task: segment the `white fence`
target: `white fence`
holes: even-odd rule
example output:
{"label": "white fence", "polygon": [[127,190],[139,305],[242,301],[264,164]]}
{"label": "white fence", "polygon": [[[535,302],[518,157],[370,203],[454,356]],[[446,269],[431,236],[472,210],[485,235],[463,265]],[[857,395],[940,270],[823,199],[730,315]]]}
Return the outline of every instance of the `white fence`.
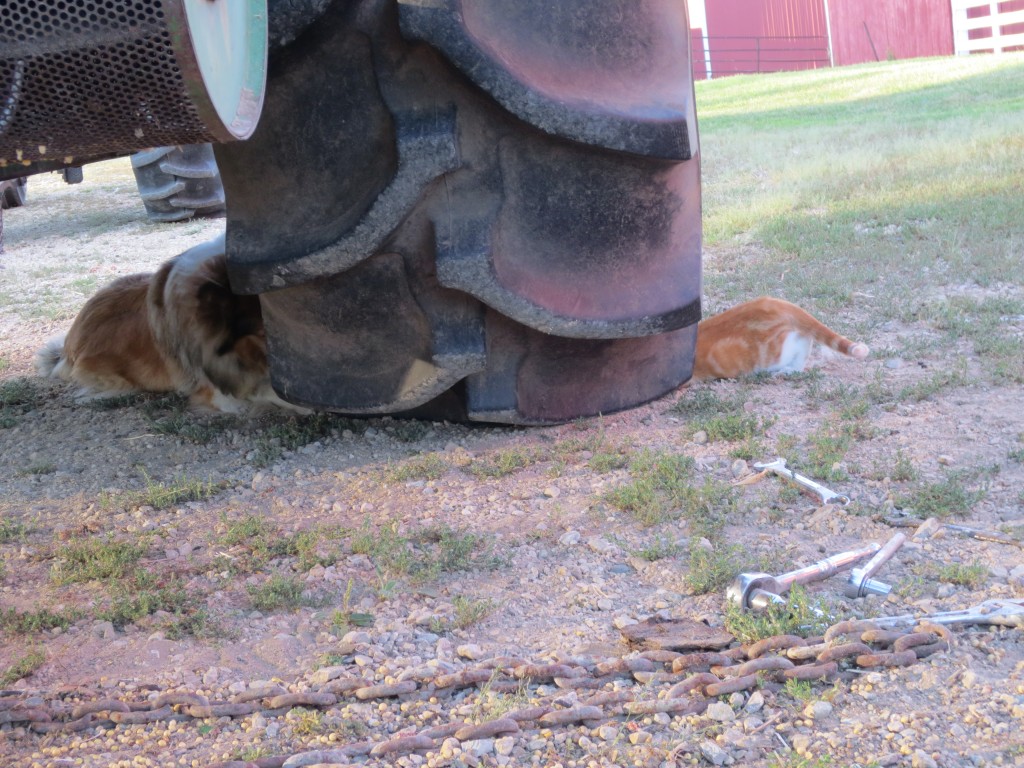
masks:
{"label": "white fence", "polygon": [[[1015,25],[1024,30],[1024,10],[1000,11],[999,6],[1005,3],[976,0],[951,0],[953,18],[954,48],[957,55],[979,52],[1001,52],[1011,49],[1024,47],[1024,31],[1004,33],[1009,26]],[[970,31],[983,30],[992,32],[990,36],[971,38]],[[981,15],[985,10],[989,12],[985,15]]]}

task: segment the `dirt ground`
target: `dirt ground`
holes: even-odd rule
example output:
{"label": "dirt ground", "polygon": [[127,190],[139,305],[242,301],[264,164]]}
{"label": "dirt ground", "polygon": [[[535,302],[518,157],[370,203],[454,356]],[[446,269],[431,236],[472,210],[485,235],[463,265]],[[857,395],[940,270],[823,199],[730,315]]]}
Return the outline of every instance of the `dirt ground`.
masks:
{"label": "dirt ground", "polygon": [[[30,674],[0,686],[50,699],[64,694],[131,696],[176,689],[222,698],[266,680],[299,687],[320,667],[343,666],[375,679],[399,679],[403,669],[505,654],[537,661],[571,654],[605,658],[630,653],[617,627],[658,614],[724,624],[724,589],[694,595],[691,561],[694,519],[671,515],[646,527],[607,495],[631,480],[630,458],[646,455],[691,457],[694,485],[711,481],[723,487],[749,475],[751,461],[813,454],[832,428],[854,425],[827,483],[854,500],[849,507],[822,507],[771,478],[733,488],[722,540],[712,544],[744,568],[802,565],[867,542],[885,543],[897,529],[884,522],[923,505],[928,488],[939,496],[938,511],[956,510],[958,492],[968,496],[953,521],[1019,538],[1024,531],[1024,415],[1020,387],[979,384],[969,349],[942,368],[963,367],[963,381],[925,391],[940,372],[933,362],[882,356],[816,362],[818,374],[686,387],[640,408],[556,427],[532,429],[268,415],[249,420],[188,414],[174,399],[149,397],[111,404],[76,404],[68,386],[35,378],[31,358],[47,338],[66,329],[87,295],[116,276],[144,270],[220,231],[222,220],[157,225],[146,222],[126,160],[86,168],[86,183],[67,187],[54,175],[31,179],[28,206],[5,212],[5,253],[0,259],[0,385],[19,381],[28,394],[10,400],[0,432],[0,513],[5,530],[0,605],[6,611],[75,611],[73,622],[42,631],[0,633],[0,673],[33,652],[39,660]],[[819,685],[809,702],[768,688],[761,706],[745,693],[725,698],[735,715],[613,717],[600,726],[529,730],[470,751],[449,746],[391,758],[399,765],[869,765],[1024,765],[1024,630],[969,626],[955,630],[955,647],[902,669],[852,673],[833,687]],[[316,746],[404,732],[422,705],[443,719],[473,701],[440,699],[328,708],[319,714],[215,718],[47,735],[0,724],[0,753],[9,765],[192,765],[296,752]],[[809,587],[849,617],[961,609],[995,598],[1024,598],[1024,549],[941,532],[906,544],[877,577],[895,585],[889,598],[845,599],[840,576]],[[101,617],[117,596],[116,579],[63,582],[54,576],[72,544],[107,537],[146,545],[139,565],[162,583],[172,579],[203,607],[203,631],[171,631],[174,611],[159,611],[122,626]],[[367,554],[366,535],[425,559],[445,549],[410,543],[423,529],[449,532],[473,550],[449,568],[401,570],[381,548]],[[734,442],[695,428],[686,404],[701,397],[729,403],[764,427],[762,433]],[[303,583],[299,607],[257,609],[255,592],[273,575]],[[275,553],[253,566],[253,536],[280,539],[317,531],[311,549]],[[874,349],[893,348],[901,336],[926,330],[893,326],[863,341]],[[161,503],[147,490],[202,485],[198,498]],[[256,518],[265,526],[231,538]],[[822,318],[837,327],[854,318]],[[854,393],[883,392],[867,401]],[[842,409],[866,402],[853,416]]]}

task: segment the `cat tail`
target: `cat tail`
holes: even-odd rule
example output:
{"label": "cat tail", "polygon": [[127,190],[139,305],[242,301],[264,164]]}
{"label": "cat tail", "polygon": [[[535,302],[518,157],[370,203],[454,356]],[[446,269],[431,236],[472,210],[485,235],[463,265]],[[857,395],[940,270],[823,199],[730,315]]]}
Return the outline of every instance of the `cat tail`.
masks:
{"label": "cat tail", "polygon": [[863,359],[867,357],[870,351],[868,345],[858,342],[854,342],[829,328],[805,311],[800,310],[802,314],[800,318],[803,332],[823,346],[857,359]]}
{"label": "cat tail", "polygon": [[64,349],[66,334],[62,334],[49,340],[35,355],[35,366],[39,374],[44,377],[50,377],[61,378],[65,365]]}

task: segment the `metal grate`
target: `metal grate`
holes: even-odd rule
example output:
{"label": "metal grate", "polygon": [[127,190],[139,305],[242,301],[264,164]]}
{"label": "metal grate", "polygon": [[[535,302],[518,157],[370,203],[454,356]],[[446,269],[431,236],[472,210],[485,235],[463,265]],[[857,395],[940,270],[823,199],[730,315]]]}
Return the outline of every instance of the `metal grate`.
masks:
{"label": "metal grate", "polygon": [[69,163],[71,159],[94,157],[151,146],[202,143],[218,140],[203,123],[189,96],[189,85],[177,59],[167,20],[181,20],[180,0],[1,0],[0,5],[0,168],[37,162]]}

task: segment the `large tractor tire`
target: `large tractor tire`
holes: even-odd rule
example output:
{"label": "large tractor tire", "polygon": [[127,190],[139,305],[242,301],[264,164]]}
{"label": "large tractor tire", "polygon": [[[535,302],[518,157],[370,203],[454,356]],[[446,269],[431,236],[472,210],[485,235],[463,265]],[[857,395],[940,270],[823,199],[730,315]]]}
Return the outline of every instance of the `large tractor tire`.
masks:
{"label": "large tractor tire", "polygon": [[224,191],[212,147],[208,143],[199,145],[167,146],[142,151],[132,155],[131,161],[140,195],[150,220],[158,222],[179,221],[196,217],[206,217],[222,215],[225,209]]}
{"label": "large tractor tire", "polygon": [[270,0],[270,67],[263,116],[251,140],[214,148],[228,198],[227,249],[232,288],[261,296],[274,387],[288,402],[346,413],[398,413],[520,424],[552,423],[629,407],[658,397],[689,379],[700,308],[701,241],[699,165],[686,10],[682,0],[362,0],[305,3],[322,15],[293,24],[295,0]]}
{"label": "large tractor tire", "polygon": [[27,177],[22,177],[0,182],[0,208],[9,208],[20,207],[24,205],[27,199]]}

